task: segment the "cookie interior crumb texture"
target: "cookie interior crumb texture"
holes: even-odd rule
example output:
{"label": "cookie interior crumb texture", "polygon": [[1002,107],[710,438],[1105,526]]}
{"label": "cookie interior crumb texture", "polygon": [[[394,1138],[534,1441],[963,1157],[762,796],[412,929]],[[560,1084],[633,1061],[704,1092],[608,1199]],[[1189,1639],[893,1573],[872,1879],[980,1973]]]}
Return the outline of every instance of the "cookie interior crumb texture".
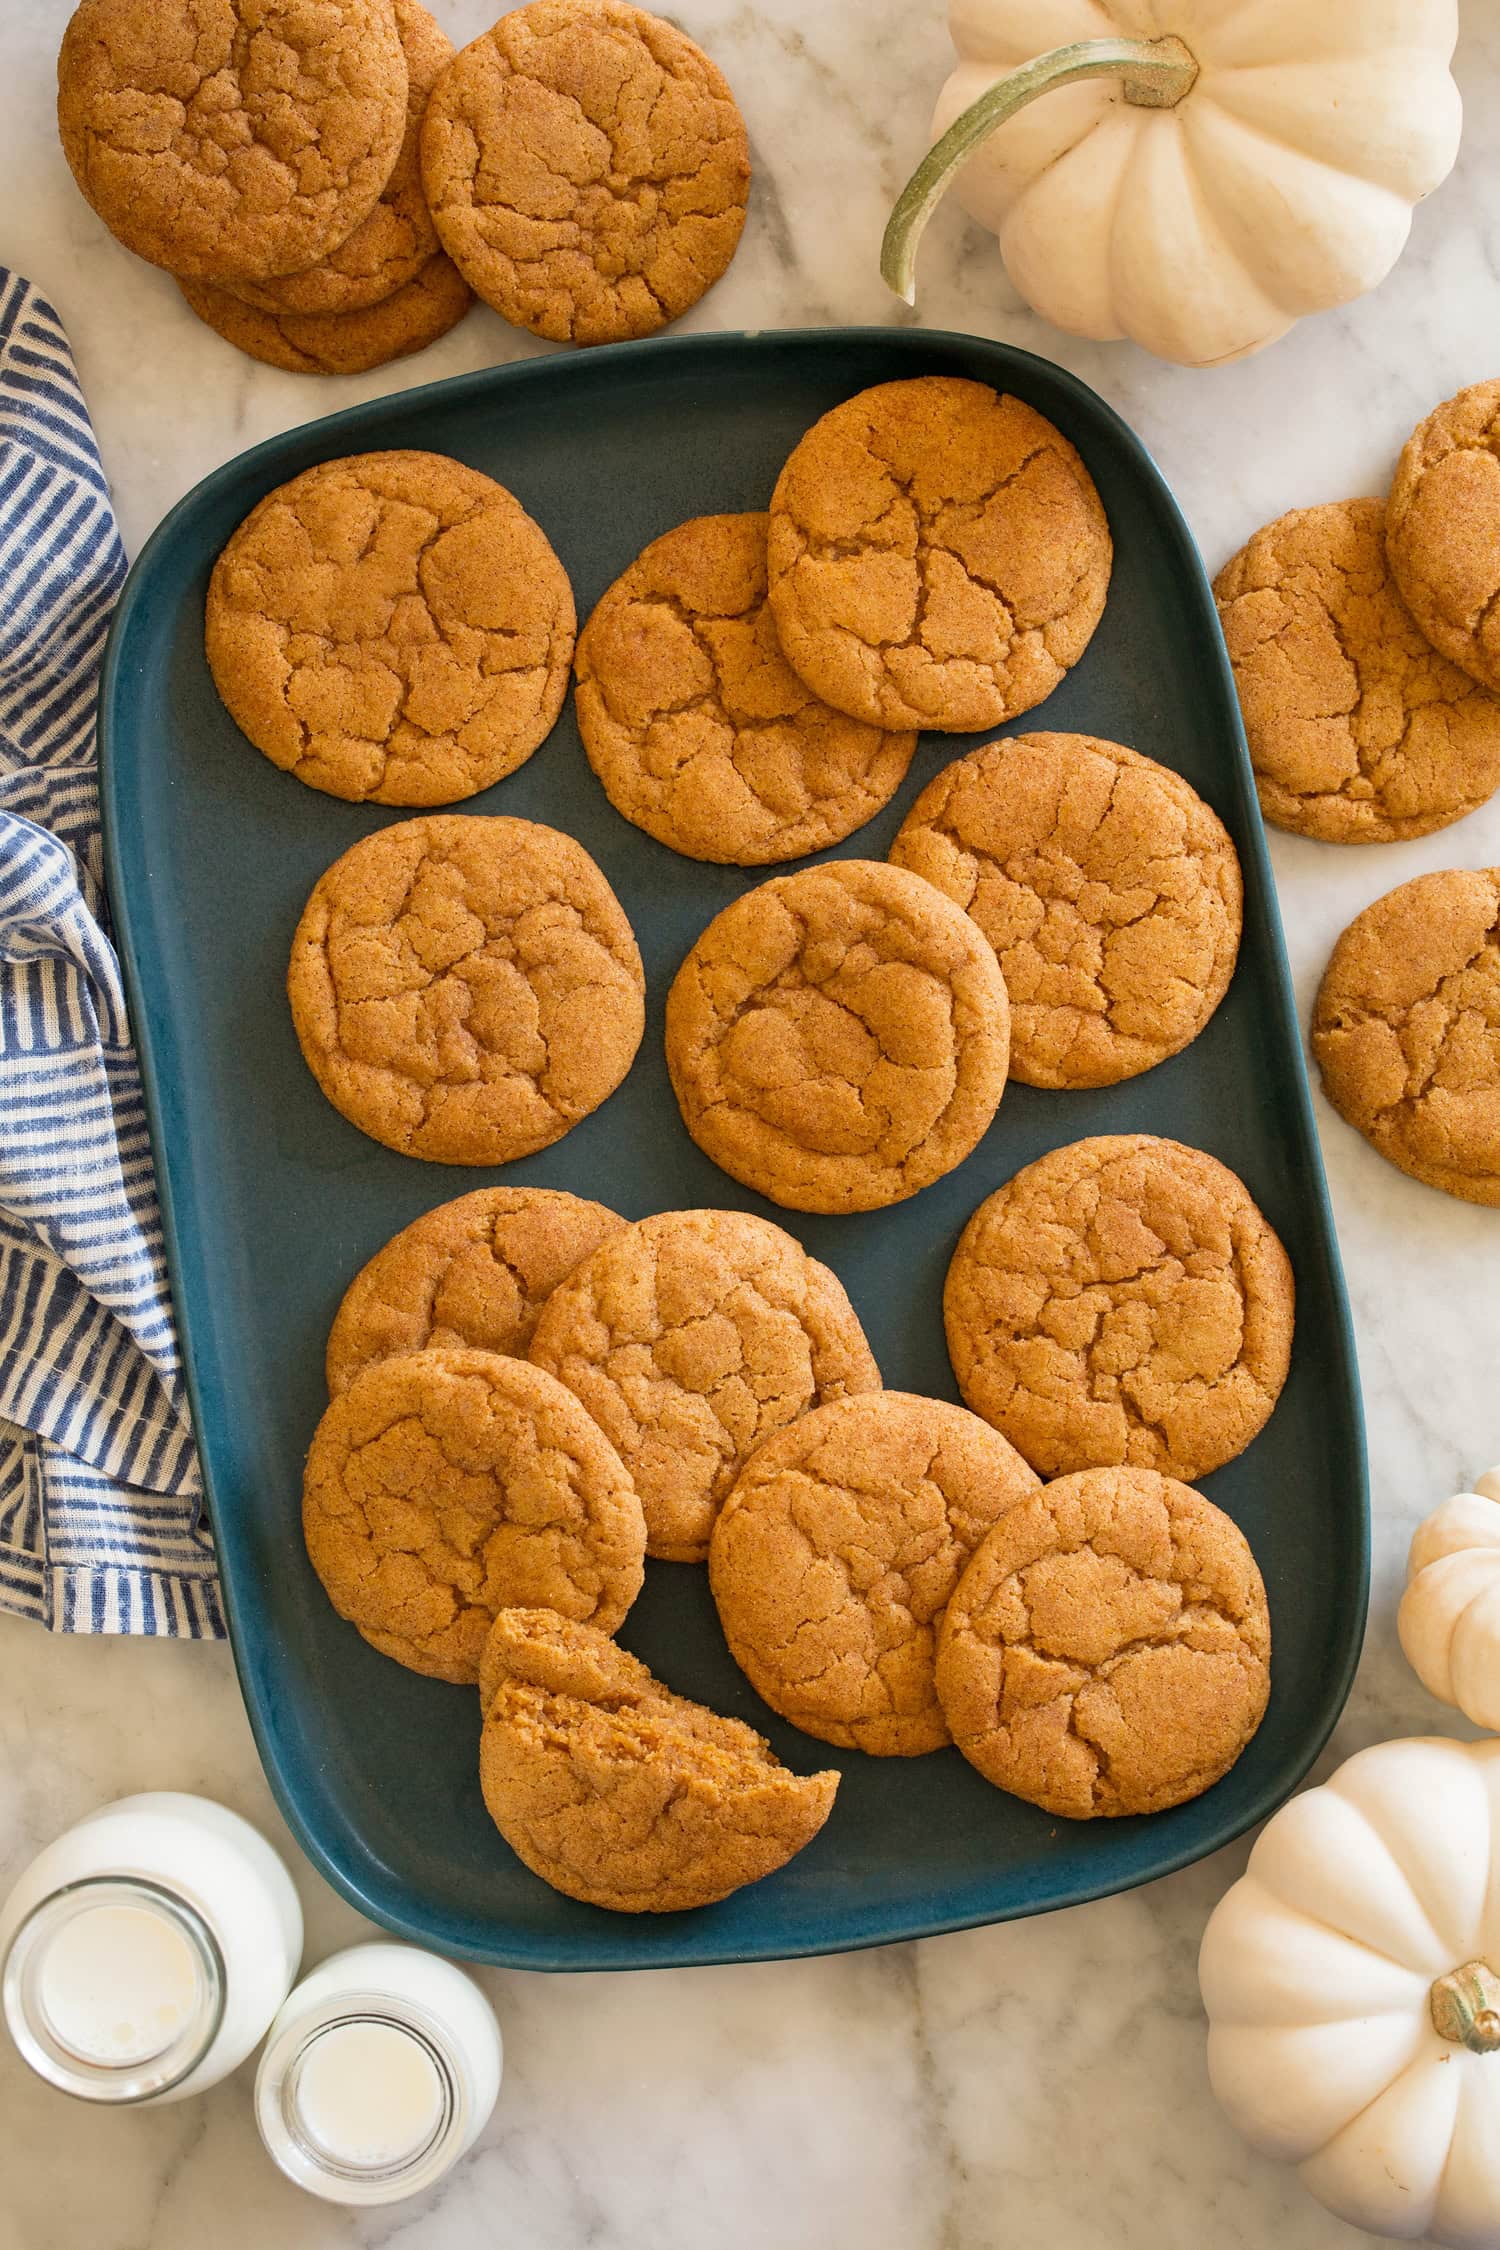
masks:
{"label": "cookie interior crumb texture", "polygon": [[1356,918],[1334,948],[1316,1003],[1311,1037],[1326,1093],[1335,1106],[1392,1164],[1430,1186],[1476,1204],[1500,1206],[1500,869],[1444,871],[1423,875],[1385,895]]}
{"label": "cookie interior crumb texture", "polygon": [[601,1634],[539,1610],[502,1611],[485,1648],[481,1680],[484,1719],[479,1764],[484,1800],[496,1825],[524,1863],[557,1891],[597,1906],[628,1913],[680,1911],[712,1903],[781,1867],[819,1833],[832,1807],[840,1776],[832,1769],[804,1777],[787,1770],[753,1729],[670,1692],[637,1660]]}
{"label": "cookie interior crumb texture", "polygon": [[1108,1085],[1136,1075],[1178,1052],[1201,1031],[1227,990],[1239,951],[1243,892],[1238,857],[1221,821],[1181,776],[1122,745],[1082,735],[1048,733],[1007,737],[948,767],[918,797],[892,846],[891,860],[928,879],[964,907],[994,946],[1004,974],[1011,1007],[1010,1075],[1027,1083],[1056,1089]]}
{"label": "cookie interior crumb texture", "polygon": [[1500,378],[1470,386],[1436,409],[1413,433],[1398,462],[1387,505],[1387,542],[1390,564],[1403,597],[1424,634],[1440,652],[1492,691],[1500,692]]}
{"label": "cookie interior crumb texture", "polygon": [[1064,1477],[1016,1504],[985,1539],[964,1574],[943,1619],[936,1674],[941,1702],[959,1750],[992,1783],[1057,1815],[1077,1819],[1158,1812],[1200,1794],[1225,1774],[1260,1725],[1269,1696],[1270,1628],[1264,1585],[1247,1541],[1232,1520],[1186,1485],[1145,1469],[1107,1468]]}

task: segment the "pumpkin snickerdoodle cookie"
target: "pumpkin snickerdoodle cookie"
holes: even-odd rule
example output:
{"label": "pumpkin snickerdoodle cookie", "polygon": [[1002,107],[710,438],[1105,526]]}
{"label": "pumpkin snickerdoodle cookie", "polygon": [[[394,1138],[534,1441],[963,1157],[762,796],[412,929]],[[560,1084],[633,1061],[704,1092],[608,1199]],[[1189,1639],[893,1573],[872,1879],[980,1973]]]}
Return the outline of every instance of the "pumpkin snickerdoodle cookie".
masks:
{"label": "pumpkin snickerdoodle cookie", "polygon": [[1159,1812],[1200,1794],[1227,1773],[1262,1721],[1269,1694],[1270,1625],[1263,1582],[1247,1541],[1232,1520],[1184,1483],[1137,1467],[1093,1469],[1060,1479],[1014,1505],[973,1556],[944,1615],[935,1674],[943,1709],[958,1749],[992,1783],[1057,1815],[1078,1819]]}
{"label": "pumpkin snickerdoodle cookie", "polygon": [[433,93],[421,137],[426,193],[443,243],[478,293],[508,320],[547,339],[587,345],[649,335],[692,306],[731,263],[743,226],[751,170],[744,124],[721,72],[682,31],[624,0],[537,0],[509,12],[457,56]]}
{"label": "pumpkin snickerdoodle cookie", "polygon": [[671,1561],[702,1561],[718,1508],[748,1455],[775,1431],[824,1401],[880,1388],[881,1377],[852,1306],[838,1278],[779,1227],[751,1214],[718,1210],[667,1211],[611,1234],[547,1299],[532,1340],[529,1356],[572,1389],[613,1443],[634,1480],[647,1520],[648,1553]]}
{"label": "pumpkin snickerdoodle cookie", "polygon": [[517,769],[550,733],[566,692],[576,621],[570,582],[543,532],[504,486],[447,456],[401,449],[322,462],[268,494],[233,534],[212,571],[206,607],[205,653],[230,716],[269,759],[315,788],[351,801],[434,806],[467,797]]}
{"label": "pumpkin snickerdoodle cookie", "polygon": [[304,1479],[303,1528],[310,1559],[335,1608],[377,1649],[418,1672],[460,1683],[477,1681],[483,1646],[497,1611],[512,1605],[541,1605],[610,1633],[621,1623],[643,1582],[644,1522],[633,1486],[616,1453],[570,1392],[538,1367],[478,1350],[432,1350],[365,1367],[325,1412],[311,1442]]}
{"label": "pumpkin snickerdoodle cookie", "polygon": [[[472,293],[447,256],[438,252],[405,285],[373,305],[355,311],[306,314],[268,311],[248,304],[237,295],[207,283],[184,281],[178,284],[189,306],[202,322],[229,343],[252,358],[292,373],[334,376],[357,374],[424,350],[448,333],[466,315],[473,301]],[[348,746],[356,758],[369,756],[365,745],[355,740]],[[286,721],[277,720],[278,735]]]}
{"label": "pumpkin snickerdoodle cookie", "polygon": [[884,1757],[916,1755],[941,1747],[949,1738],[932,1678],[938,1623],[972,1552],[1009,1507],[1035,1489],[1038,1478],[1003,1437],[960,1407],[910,1394],[881,1391],[822,1406],[767,1441],[748,1461],[720,1513],[710,1548],[710,1584],[731,1652],[763,1699],[791,1723],[821,1739]]}
{"label": "pumpkin snickerdoodle cookie", "polygon": [[578,722],[589,760],[616,809],[650,836],[691,858],[755,866],[802,857],[842,840],[878,812],[904,780],[917,741],[914,732],[890,733],[852,720],[821,702],[785,663],[767,601],[765,515],[733,514],[695,518],[655,540],[601,598],[579,638],[576,661]]}
{"label": "pumpkin snickerdoodle cookie", "polygon": [[58,118],[63,147],[79,188],[110,230],[130,249],[177,274],[222,283],[260,280],[308,268],[332,253],[373,212],[396,163],[406,121],[409,76],[390,0],[212,0],[82,0],[64,34],[58,63]]}
{"label": "pumpkin snickerdoodle cookie", "polygon": [[642,1663],[599,1632],[534,1608],[501,1612],[484,1651],[480,1782],[491,1818],[523,1863],[559,1892],[600,1907],[627,1913],[682,1911],[710,1904],[782,1867],[821,1830],[841,1778],[833,1769],[805,1777],[784,1768],[758,1733],[667,1690]]}
{"label": "pumpkin snickerdoodle cookie", "polygon": [[330,1395],[339,1395],[364,1365],[428,1348],[477,1347],[506,1356],[525,1356],[542,1306],[555,1287],[610,1234],[627,1223],[606,1207],[565,1192],[535,1187],[492,1187],[460,1197],[422,1215],[388,1241],[357,1274],[344,1295],[327,1340],[326,1373]]}
{"label": "pumpkin snickerdoodle cookie", "polygon": [[962,731],[1003,724],[1043,700],[1081,655],[1102,615],[1113,553],[1108,523],[1088,470],[1063,434],[1027,404],[972,380],[931,376],[876,385],[824,414],[793,450],[774,489],[769,537],[770,601],[788,663],[824,701],[874,726]]}
{"label": "pumpkin snickerdoodle cookie", "polygon": [[785,1207],[824,1212],[869,1211],[907,1198],[965,1159],[988,1127],[1005,1088],[1009,1005],[994,950],[961,908],[919,877],[876,861],[839,860],[771,880],[739,898],[708,926],[680,967],[666,1002],[666,1052],[671,1079],[688,1131],[721,1169]]}
{"label": "pumpkin snickerdoodle cookie", "polygon": [[1110,1085],[1151,1068],[1195,1039],[1227,990],[1236,962],[1242,917],[1242,882],[1235,848],[1218,818],[1181,776],[1119,744],[1081,735],[1035,734],[1003,739],[944,769],[915,802],[892,846],[891,861],[925,877],[964,907],[995,946],[1012,1006],[1010,1073],[1025,1083],[1053,1088]]}
{"label": "pumpkin snickerdoodle cookie", "polygon": [[1054,1151],[1019,1172],[978,1208],[959,1241],[944,1286],[944,1313],[950,1359],[967,1404],[1006,1435],[1034,1467],[1049,1477],[1098,1465],[1147,1467],[1185,1478],[1207,1473],[1241,1453],[1268,1420],[1289,1371],[1295,1285],[1283,1246],[1236,1175],[1207,1153],[1150,1135],[1089,1138]]}
{"label": "pumpkin snickerdoodle cookie", "polygon": [[1335,946],[1315,1006],[1311,1040],[1328,1098],[1389,1162],[1431,1187],[1476,1204],[1500,1206],[1500,869],[1430,872],[1393,890],[1357,916]]}
{"label": "pumpkin snickerdoodle cookie", "polygon": [[354,844],[315,884],[294,936],[287,985],[294,1023],[307,1064],[333,1106],[369,1136],[407,1155],[450,1164],[499,1164],[548,1146],[604,1101],[627,1075],[643,1030],[644,975],[631,927],[599,868],[572,838],[539,824],[513,818],[436,815],[389,825]]}
{"label": "pumpkin snickerdoodle cookie", "polygon": [[1401,453],[1387,503],[1386,534],[1389,561],[1400,591],[1423,633],[1441,653],[1492,691],[1500,692],[1500,378],[1471,386],[1440,406],[1420,424]]}
{"label": "pumpkin snickerdoodle cookie", "polygon": [[1263,813],[1276,826],[1338,844],[1396,841],[1428,834],[1471,812],[1500,786],[1500,701],[1431,646],[1397,591],[1385,551],[1385,507],[1372,498],[1291,511],[1263,529],[1220,572],[1213,587],[1239,693]]}

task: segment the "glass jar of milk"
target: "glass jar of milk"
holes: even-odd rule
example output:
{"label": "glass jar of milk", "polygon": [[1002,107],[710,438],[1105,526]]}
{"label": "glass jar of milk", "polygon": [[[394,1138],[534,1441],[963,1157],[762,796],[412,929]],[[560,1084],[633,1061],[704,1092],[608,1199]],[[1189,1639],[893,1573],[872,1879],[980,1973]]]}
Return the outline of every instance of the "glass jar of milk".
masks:
{"label": "glass jar of milk", "polygon": [[0,1992],[6,2024],[23,2057],[39,2075],[60,2090],[101,2104],[162,2103],[202,2091],[235,2069],[260,2041],[295,1978],[304,1939],[300,1903],[286,1867],[269,1843],[239,1815],[196,1795],[162,1792],[135,1795],[103,1807],[41,1852],[0,1908]]}
{"label": "glass jar of milk", "polygon": [[305,2190],[331,2201],[360,2206],[394,2202],[429,2188],[468,2150],[488,2120],[498,2095],[502,2066],[502,2039],[493,2011],[474,1981],[455,1965],[414,1947],[373,1941],[331,1956],[299,1984],[275,2019],[256,2076],[256,2112],[262,2139],[281,2170]]}

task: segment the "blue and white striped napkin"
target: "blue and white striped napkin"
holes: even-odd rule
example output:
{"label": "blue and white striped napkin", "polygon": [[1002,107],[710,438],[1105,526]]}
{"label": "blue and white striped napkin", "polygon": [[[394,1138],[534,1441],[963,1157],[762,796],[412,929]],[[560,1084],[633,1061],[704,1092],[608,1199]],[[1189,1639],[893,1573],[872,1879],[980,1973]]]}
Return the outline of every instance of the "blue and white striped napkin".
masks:
{"label": "blue and white striped napkin", "polygon": [[217,1636],[224,1631],[162,1255],[162,1238],[139,1077],[102,893],[94,702],[105,636],[126,568],[109,492],[64,332],[52,307],[25,281],[0,266],[0,1606],[62,1631]]}

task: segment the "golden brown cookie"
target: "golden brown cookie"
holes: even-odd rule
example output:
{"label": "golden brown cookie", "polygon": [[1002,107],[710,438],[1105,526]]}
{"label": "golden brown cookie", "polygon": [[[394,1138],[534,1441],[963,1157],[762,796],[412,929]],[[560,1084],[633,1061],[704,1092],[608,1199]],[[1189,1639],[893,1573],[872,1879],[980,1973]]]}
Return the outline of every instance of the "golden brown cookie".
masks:
{"label": "golden brown cookie", "polygon": [[631,1481],[611,1446],[565,1387],[529,1363],[474,1350],[432,1350],[383,1361],[362,1370],[325,1412],[313,1437],[304,1475],[303,1526],[309,1557],[335,1609],[377,1649],[413,1670],[455,1682],[477,1681],[485,1641],[497,1611],[512,1605],[542,1605],[608,1634],[620,1625],[643,1581],[644,1521]]}
{"label": "golden brown cookie", "polygon": [[344,799],[401,805],[439,805],[466,798],[515,770],[547,738],[565,698],[576,620],[569,579],[541,529],[502,485],[445,455],[390,450],[323,462],[269,493],[234,533],[214,567],[206,605],[205,653],[229,713],[259,750],[309,785]]}
{"label": "golden brown cookie", "polygon": [[603,1205],[560,1191],[531,1187],[495,1187],[476,1190],[423,1214],[385,1244],[356,1275],[339,1306],[326,1347],[326,1377],[330,1394],[337,1397],[364,1365],[430,1348],[480,1348],[505,1356],[525,1357],[543,1304],[554,1288],[610,1234],[627,1223]]}
{"label": "golden brown cookie", "polygon": [[632,1476],[646,1515],[648,1554],[671,1561],[702,1561],[720,1505],[748,1456],[774,1432],[824,1401],[881,1388],[881,1374],[838,1277],[780,1228],[754,1215],[717,1209],[664,1212],[611,1234],[549,1297],[536,1328],[529,1355],[572,1390],[613,1443]]}
{"label": "golden brown cookie", "polygon": [[942,1705],[958,1749],[990,1782],[1057,1815],[1077,1819],[1158,1812],[1203,1793],[1229,1770],[1261,1723],[1269,1693],[1270,1624],[1262,1579],[1246,1539],[1229,1517],[1183,1483],[1142,1468],[1110,1467],[1060,1478],[1013,1507],[979,1547],[958,1585],[943,1621],[935,1676]]}
{"label": "golden brown cookie", "polygon": [[592,766],[618,812],[657,840],[694,859],[751,866],[803,857],[841,840],[874,816],[903,782],[916,744],[915,733],[888,733],[852,720],[819,701],[785,664],[766,598],[766,515],[740,514],[699,517],[656,539],[601,598],[579,638],[576,661],[578,725]]}
{"label": "golden brown cookie", "polygon": [[1117,743],[1073,734],[1031,734],[994,742],[943,770],[915,802],[892,846],[891,861],[929,880],[964,907],[997,950],[1011,1004],[1010,1075],[1028,1084],[1052,1088],[1096,1087],[1131,1078],[1181,1050],[1201,1031],[1227,990],[1235,966],[1242,920],[1242,884],[1237,853],[1220,820],[1181,776]]}
{"label": "golden brown cookie", "polygon": [[961,1237],[948,1272],[943,1303],[949,1353],[963,1397],[1046,1477],[1102,1466],[1147,1467],[1184,1478],[1206,1473],[1240,1454],[1269,1419],[1288,1373],[1294,1318],[1294,1276],[1281,1243],[1236,1175],[1207,1153],[1147,1134],[1090,1138],[1059,1148],[1022,1170],[977,1209]]}
{"label": "golden brown cookie", "polygon": [[497,1827],[523,1863],[560,1893],[599,1907],[630,1913],[677,1911],[705,1906],[775,1871],[811,1841],[827,1819],[840,1778],[832,1769],[805,1778],[787,1770],[755,1731],[668,1691],[640,1662],[602,1634],[536,1609],[510,1609],[499,1615],[485,1652],[480,1773],[485,1803]]}
{"label": "golden brown cookie", "polygon": [[307,1064],[333,1106],[369,1136],[406,1155],[449,1164],[496,1165],[548,1146],[603,1102],[625,1077],[642,1037],[644,974],[630,925],[600,870],[573,838],[521,819],[436,815],[386,826],[351,846],[315,884],[294,936],[287,984],[293,1019]]}
{"label": "golden brown cookie", "polygon": [[1221,571],[1213,586],[1243,712],[1262,810],[1269,822],[1298,833],[1339,844],[1394,841],[1425,835],[1469,813],[1500,787],[1500,702],[1430,646],[1396,589],[1385,552],[1385,508],[1379,500],[1363,499],[1292,511],[1261,530]]}
{"label": "golden brown cookie", "polygon": [[1436,649],[1489,689],[1500,692],[1500,378],[1471,386],[1437,408],[1415,431],[1401,454],[1387,503],[1386,533],[1389,561],[1402,596],[1420,628]]}
{"label": "golden brown cookie", "polygon": [[962,909],[919,877],[876,861],[841,860],[772,879],[734,901],[709,925],[682,963],[668,996],[665,1046],[671,1079],[689,1133],[724,1171],[784,1207],[821,1212],[864,1211],[903,1200],[960,1163],[986,1132],[1005,1088],[1009,1015],[1004,980],[990,945]]}
{"label": "golden brown cookie", "polygon": [[177,274],[226,283],[305,270],[334,252],[372,213],[396,164],[406,120],[408,73],[390,0],[81,0],[64,34],[58,64],[58,121],[65,154],[81,192],[117,238],[143,257]]}
{"label": "golden brown cookie", "polygon": [[1032,407],[974,381],[930,375],[875,386],[825,414],[795,447],[774,489],[769,536],[770,600],[786,659],[811,689],[836,708],[877,727],[965,731],[1002,724],[1043,701],[1082,654],[1103,612],[1113,552],[1108,524],[1092,480],[1073,446]]}
{"label": "golden brown cookie", "polygon": [[508,320],[550,340],[592,344],[648,335],[683,313],[724,273],[743,228],[750,172],[745,126],[721,72],[682,31],[623,0],[537,0],[509,12],[457,56],[432,95],[420,144],[425,188],[440,237],[476,291]]}
{"label": "golden brown cookie", "polygon": [[1476,1204],[1500,1206],[1500,869],[1444,871],[1423,875],[1388,893],[1355,918],[1334,949],[1315,1006],[1311,1042],[1330,1102],[1386,1159],[1425,1184]]}
{"label": "golden brown cookie", "polygon": [[939,1748],[950,1738],[936,1695],[933,1670],[940,1617],[974,1549],[1008,1508],[1037,1487],[1036,1477],[1005,1439],[962,1408],[910,1394],[881,1391],[822,1406],[770,1439],[750,1458],[721,1510],[710,1548],[710,1583],[731,1652],[761,1697],[789,1722],[820,1739],[880,1756],[910,1756]]}
{"label": "golden brown cookie", "polygon": [[391,0],[407,68],[408,90],[405,132],[397,160],[380,199],[368,218],[324,259],[305,271],[261,282],[237,281],[233,293],[262,312],[279,315],[343,315],[372,306],[413,284],[442,248],[425,199],[420,172],[420,130],[431,91],[454,54],[453,44],[420,0]]}
{"label": "golden brown cookie", "polygon": [[363,310],[322,314],[273,313],[253,307],[231,292],[206,283],[183,281],[178,284],[193,313],[223,339],[252,358],[290,372],[331,376],[354,375],[424,350],[451,331],[472,306],[472,293],[446,254],[437,253],[396,293]]}

